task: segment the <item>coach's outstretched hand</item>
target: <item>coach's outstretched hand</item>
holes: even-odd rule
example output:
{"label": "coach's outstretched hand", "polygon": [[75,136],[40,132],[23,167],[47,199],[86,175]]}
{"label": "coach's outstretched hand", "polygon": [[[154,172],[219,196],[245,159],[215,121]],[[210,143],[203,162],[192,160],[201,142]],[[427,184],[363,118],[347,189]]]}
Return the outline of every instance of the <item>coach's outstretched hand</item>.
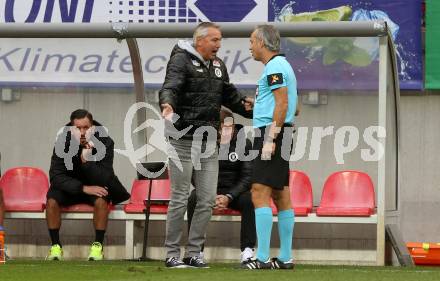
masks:
{"label": "coach's outstretched hand", "polygon": [[254,98],[249,97],[245,96],[242,100],[243,105],[244,103],[245,109],[246,111],[250,111],[253,110],[254,104]]}

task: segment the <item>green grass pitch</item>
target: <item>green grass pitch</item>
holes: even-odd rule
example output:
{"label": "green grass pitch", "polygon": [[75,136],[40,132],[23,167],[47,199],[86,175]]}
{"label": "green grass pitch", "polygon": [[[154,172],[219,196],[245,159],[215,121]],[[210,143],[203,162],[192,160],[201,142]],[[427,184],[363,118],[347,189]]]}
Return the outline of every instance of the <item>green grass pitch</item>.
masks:
{"label": "green grass pitch", "polygon": [[164,267],[163,262],[139,262],[109,261],[97,262],[75,261],[52,262],[42,261],[20,261],[14,260],[0,266],[0,281],[29,281],[33,280],[52,281],[111,281],[122,280],[134,281],[138,280],[147,281],[201,280],[214,281],[218,280],[225,281],[238,280],[249,281],[260,280],[281,281],[285,280],[294,281],[315,281],[319,280],[352,281],[371,281],[375,280],[392,281],[422,280],[426,281],[433,280],[440,281],[440,267],[415,267],[411,268],[393,267],[370,267],[348,266],[329,266],[297,265],[294,270],[257,270],[249,271],[238,269],[236,264],[229,264],[211,263],[209,269],[168,269]]}

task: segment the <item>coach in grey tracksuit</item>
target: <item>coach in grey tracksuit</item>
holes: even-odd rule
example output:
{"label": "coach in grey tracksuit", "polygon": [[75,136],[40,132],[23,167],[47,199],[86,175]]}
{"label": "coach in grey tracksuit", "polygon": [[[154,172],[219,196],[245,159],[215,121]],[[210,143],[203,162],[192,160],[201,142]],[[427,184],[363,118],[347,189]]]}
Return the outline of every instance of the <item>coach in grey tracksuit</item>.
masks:
{"label": "coach in grey tracksuit", "polygon": [[[179,41],[172,51],[167,67],[166,77],[159,94],[162,114],[167,120],[174,113],[180,117],[173,126],[180,131],[192,127],[184,136],[178,139],[170,138],[169,149],[169,167],[172,193],[167,216],[165,248],[167,252],[165,263],[167,267],[183,267],[188,266],[207,267],[199,255],[201,246],[204,242],[206,229],[215,201],[218,171],[217,135],[206,136],[207,134],[197,135],[198,129],[204,126],[209,126],[216,132],[219,127],[219,115],[221,104],[246,117],[251,117],[251,109],[245,107],[234,85],[230,83],[225,63],[216,56],[221,40],[221,33],[218,26],[212,23],[201,23],[194,32],[194,42]],[[184,216],[187,206],[193,168],[197,198],[197,204],[189,233],[187,248],[182,262],[180,258],[180,241],[183,229]],[[212,154],[208,157],[200,157],[201,153],[205,155]],[[200,167],[193,165],[200,160]]]}

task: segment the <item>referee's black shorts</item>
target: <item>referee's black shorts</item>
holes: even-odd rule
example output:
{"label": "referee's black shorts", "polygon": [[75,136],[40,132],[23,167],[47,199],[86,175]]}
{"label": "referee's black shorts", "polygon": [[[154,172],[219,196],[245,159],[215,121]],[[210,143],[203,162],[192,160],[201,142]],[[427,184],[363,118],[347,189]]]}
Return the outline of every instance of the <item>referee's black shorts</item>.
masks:
{"label": "referee's black shorts", "polygon": [[[283,190],[285,186],[289,186],[289,162],[286,156],[287,160],[283,159],[281,151],[282,151],[282,141],[284,133],[286,127],[293,127],[289,124],[284,124],[275,141],[276,146],[275,151],[270,160],[263,160],[261,154],[264,143],[266,132],[271,126],[257,128],[254,130],[260,130],[260,137],[254,137],[253,150],[258,152],[258,156],[253,160],[252,167],[252,183],[256,183],[265,185],[277,190]],[[291,144],[289,144],[289,155],[290,157]]]}

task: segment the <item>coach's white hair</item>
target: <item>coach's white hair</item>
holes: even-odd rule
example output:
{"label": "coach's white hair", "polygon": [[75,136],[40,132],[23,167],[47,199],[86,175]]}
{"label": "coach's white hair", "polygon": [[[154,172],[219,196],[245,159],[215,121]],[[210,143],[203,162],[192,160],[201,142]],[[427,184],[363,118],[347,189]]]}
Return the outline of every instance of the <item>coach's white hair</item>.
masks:
{"label": "coach's white hair", "polygon": [[193,34],[193,44],[195,45],[198,39],[207,36],[208,30],[209,28],[213,28],[220,29],[220,26],[214,23],[210,22],[201,22],[196,28]]}
{"label": "coach's white hair", "polygon": [[255,30],[255,34],[257,39],[261,40],[266,48],[271,51],[275,52],[279,52],[280,50],[280,35],[278,31],[274,26],[270,25],[259,25]]}

